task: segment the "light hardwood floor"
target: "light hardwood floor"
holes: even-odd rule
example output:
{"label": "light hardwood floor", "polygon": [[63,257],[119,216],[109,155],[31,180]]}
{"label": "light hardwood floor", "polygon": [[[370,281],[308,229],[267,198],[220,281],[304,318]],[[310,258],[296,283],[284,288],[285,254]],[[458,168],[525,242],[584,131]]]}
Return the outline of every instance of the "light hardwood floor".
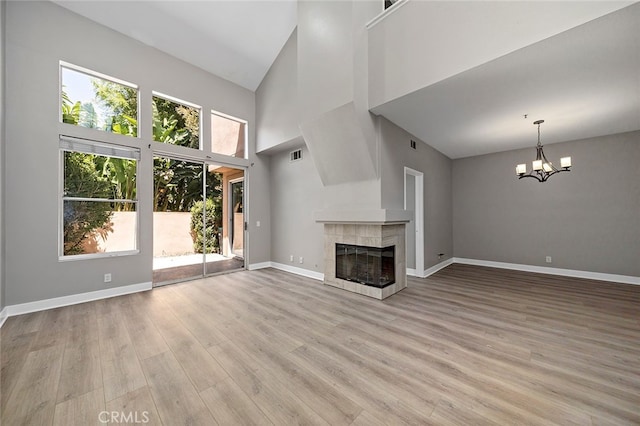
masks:
{"label": "light hardwood floor", "polygon": [[287,424],[376,425],[416,424],[423,425],[555,425],[640,425],[640,286],[634,286],[453,264],[427,279],[409,279],[409,288],[381,302],[275,270],[247,271],[159,288],[152,291],[9,318],[1,330],[2,360],[1,393],[2,425],[90,425],[105,420],[171,425],[283,425]]}

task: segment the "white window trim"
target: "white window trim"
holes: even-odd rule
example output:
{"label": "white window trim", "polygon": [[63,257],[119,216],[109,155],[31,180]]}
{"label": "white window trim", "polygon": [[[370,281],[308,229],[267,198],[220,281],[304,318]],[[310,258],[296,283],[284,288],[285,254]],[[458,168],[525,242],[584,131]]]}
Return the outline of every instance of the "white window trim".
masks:
{"label": "white window trim", "polygon": [[[60,68],[67,68],[79,72],[118,84],[123,85],[136,90],[139,91],[139,86],[133,83],[92,70],[88,68],[83,67],[63,61],[60,61]],[[61,78],[62,74],[60,71],[60,87],[62,87],[62,82]]]}
{"label": "white window trim", "polygon": [[176,103],[189,107],[197,109],[202,110],[201,106],[179,98],[175,97],[156,91],[152,91],[152,97],[154,96]]}

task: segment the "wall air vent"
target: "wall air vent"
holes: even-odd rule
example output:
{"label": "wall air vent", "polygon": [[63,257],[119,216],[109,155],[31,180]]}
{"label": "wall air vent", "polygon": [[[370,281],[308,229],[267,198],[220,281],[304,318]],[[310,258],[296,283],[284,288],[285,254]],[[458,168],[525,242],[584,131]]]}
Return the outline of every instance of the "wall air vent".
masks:
{"label": "wall air vent", "polygon": [[302,158],[302,149],[298,149],[291,152],[290,153],[290,160],[291,162],[301,160]]}

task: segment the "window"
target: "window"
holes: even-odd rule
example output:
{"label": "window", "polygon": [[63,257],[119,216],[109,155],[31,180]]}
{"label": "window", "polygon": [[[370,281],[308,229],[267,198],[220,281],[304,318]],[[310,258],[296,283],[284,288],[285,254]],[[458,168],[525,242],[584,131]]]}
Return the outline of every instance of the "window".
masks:
{"label": "window", "polygon": [[182,101],[172,100],[162,95],[160,96],[153,96],[153,140],[159,142],[182,146],[196,149],[200,149],[200,107],[194,105],[190,105]]}
{"label": "window", "polygon": [[240,158],[246,158],[247,123],[246,121],[235,118],[213,111],[212,110],[211,119],[212,143],[212,152],[215,153]]}
{"label": "window", "polygon": [[61,64],[60,117],[62,122],[83,127],[92,128],[103,131],[137,137],[138,127],[138,91],[135,85],[105,76],[67,64]]}
{"label": "window", "polygon": [[140,150],[65,137],[60,137],[62,171],[61,222],[61,245],[60,252],[62,257],[82,256],[133,252],[137,251],[137,226],[138,222],[137,195],[137,169],[140,156]]}

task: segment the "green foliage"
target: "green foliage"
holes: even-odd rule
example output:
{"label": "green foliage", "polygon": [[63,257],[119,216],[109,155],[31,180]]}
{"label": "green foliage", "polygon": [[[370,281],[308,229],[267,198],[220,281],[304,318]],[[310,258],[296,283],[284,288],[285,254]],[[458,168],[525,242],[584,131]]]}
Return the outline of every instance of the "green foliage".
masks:
{"label": "green foliage", "polygon": [[83,127],[92,128],[98,128],[98,116],[92,103],[83,103],[81,107],[79,114],[79,122],[75,124]]}
{"label": "green foliage", "polygon": [[[206,206],[202,200],[195,202],[191,208],[191,234],[193,241],[194,251],[197,253],[202,253],[205,248],[207,253],[220,253],[220,245],[218,229],[221,225],[221,204],[219,196],[217,199],[206,198]],[[203,213],[206,213],[206,221],[203,221]],[[203,204],[206,208],[206,212],[203,212]]]}
{"label": "green foliage", "polygon": [[[63,210],[64,246],[64,255],[70,255],[81,254],[85,252],[85,244],[98,235],[106,238],[112,213],[112,207],[106,203],[89,201],[65,201]],[[64,182],[64,194],[68,196],[88,198],[108,198],[111,191],[111,185],[96,168],[95,160],[96,156],[82,153],[73,152],[65,153],[64,170],[65,177]]]}
{"label": "green foliage", "polygon": [[132,136],[133,137],[137,137],[137,120],[131,117],[124,115],[120,116],[113,116],[111,119],[111,131],[114,133]]}
{"label": "green foliage", "polygon": [[153,97],[153,136],[155,141],[199,149],[199,110],[176,103],[172,101],[157,97]]}
{"label": "green foliage", "polygon": [[[93,78],[91,81],[93,86],[95,102],[86,102],[82,105],[80,101],[74,103],[69,97],[63,89],[61,101],[62,122],[89,128],[94,128],[106,131],[136,137],[137,133],[137,90],[114,82]],[[102,115],[104,123],[100,122]]]}
{"label": "green foliage", "polygon": [[105,126],[105,130],[125,135],[137,137],[137,90],[117,83],[99,79],[93,79],[92,82],[95,93],[95,97],[103,108],[110,115]]}
{"label": "green foliage", "polygon": [[185,142],[189,136],[188,132],[183,128],[178,128],[179,122],[175,115],[167,113],[166,111],[159,112],[155,101],[152,106],[153,110],[153,139],[159,142],[183,146],[188,146]]}
{"label": "green foliage", "polygon": [[[96,169],[101,171],[102,176],[106,178],[111,184],[111,191],[110,198],[117,199],[136,200],[136,187],[137,163],[135,160],[112,157],[97,156],[96,161]],[[133,203],[117,203],[115,207],[116,211],[131,211],[135,208]]]}
{"label": "green foliage", "polygon": [[80,120],[81,104],[79,101],[74,104],[69,98],[65,91],[63,89],[62,94],[62,105],[61,103],[62,110],[62,114],[63,122],[71,124],[78,125]]}
{"label": "green foliage", "polygon": [[154,157],[154,211],[188,212],[194,203],[202,199],[202,179],[206,177],[206,190],[207,198],[220,198],[222,191],[221,174],[214,172],[208,172],[203,177],[203,165],[199,164],[162,157]]}
{"label": "green foliage", "polygon": [[[126,86],[96,78],[92,80],[95,103],[74,104],[64,90],[62,94],[63,122],[95,128],[99,127],[98,118],[99,113],[107,113],[108,117],[103,130],[133,136],[137,136],[137,91]],[[202,198],[202,180],[205,176],[203,165],[163,158],[154,158],[154,211],[165,211],[188,212],[193,204]],[[155,141],[199,149],[199,127],[200,123],[199,110],[157,97],[153,97],[153,137]],[[112,184],[111,198],[124,199],[135,199],[136,177],[136,162],[129,160],[97,156],[96,169],[99,174]],[[218,198],[221,193],[221,179],[218,173],[207,173],[207,197]],[[134,208],[132,203],[118,204],[113,208],[117,210]]]}
{"label": "green foliage", "polygon": [[184,128],[188,135],[189,142],[187,146],[195,149],[199,149],[199,133],[200,117],[199,110],[189,107],[180,105],[175,110],[184,122]]}

